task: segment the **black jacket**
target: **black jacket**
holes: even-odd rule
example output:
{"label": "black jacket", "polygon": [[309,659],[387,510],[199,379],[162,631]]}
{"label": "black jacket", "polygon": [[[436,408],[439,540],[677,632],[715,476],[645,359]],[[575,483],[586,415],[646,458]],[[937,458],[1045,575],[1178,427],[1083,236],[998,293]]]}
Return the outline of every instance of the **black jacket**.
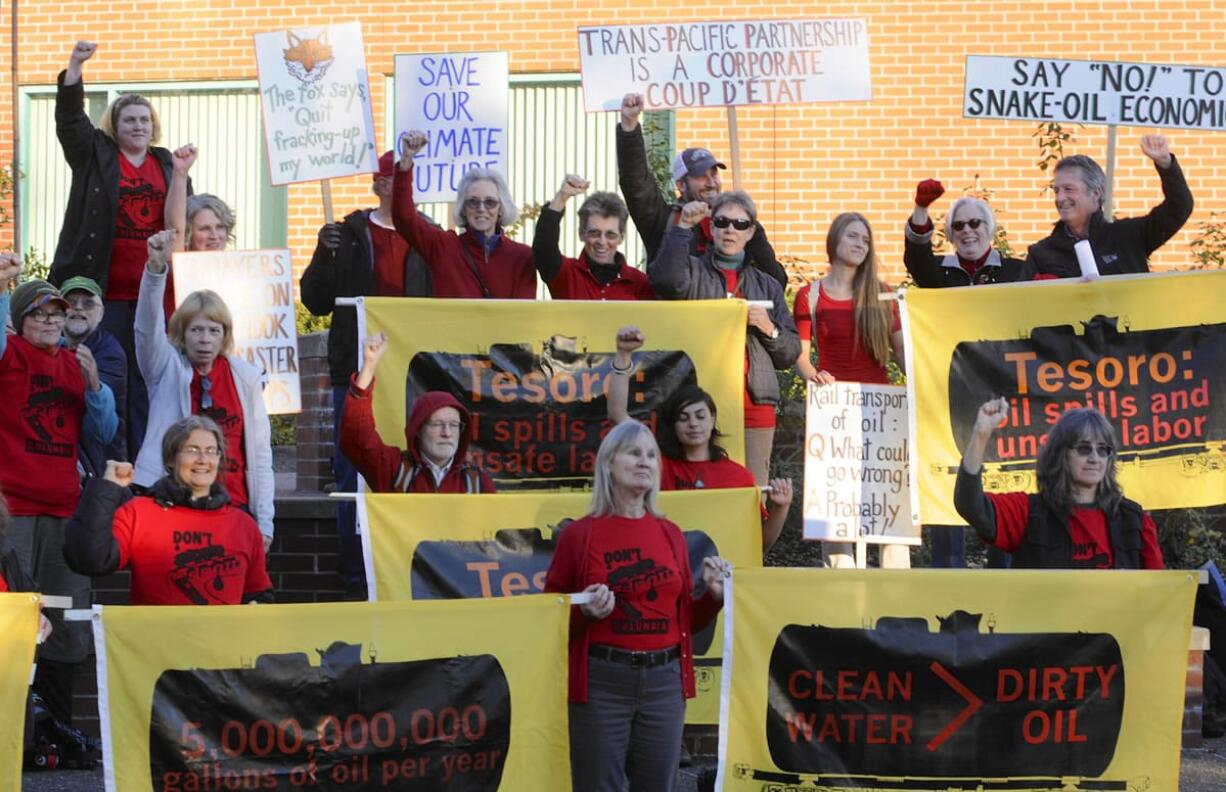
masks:
{"label": "black jacket", "polygon": [[116,338],[100,325],[80,343],[89,348],[96,361],[100,380],[112,390],[118,423],[114,438],[110,443],[104,446],[84,436],[80,440],[78,457],[86,476],[100,476],[105,471],[105,460],[128,461],[126,444],[128,363],[126,354]]}
{"label": "black jacket", "polygon": [[[1037,494],[1029,496],[1027,525],[1021,543],[1012,555],[1012,567],[1019,569],[1072,569],[1073,547],[1068,525],[1068,516],[1053,513]],[[1143,511],[1138,503],[1124,498],[1115,514],[1106,515],[1115,569],[1140,569],[1143,540]],[[995,508],[983,490],[981,475],[968,473],[960,464],[955,484],[954,505],[958,512],[985,542],[994,543],[997,531]]]}
{"label": "black jacket", "polygon": [[[1173,155],[1169,168],[1155,167],[1160,177],[1164,200],[1143,217],[1118,219],[1108,223],[1100,210],[1091,217],[1088,236],[1100,274],[1107,275],[1149,272],[1148,257],[1181,229],[1194,210],[1193,198],[1178,162]],[[1041,274],[1062,277],[1080,277],[1081,273],[1073,246],[1077,241],[1060,221],[1056,223],[1051,234],[1030,247],[1026,261]]]}
{"label": "black jacket", "polygon": [[[302,302],[311,313],[318,316],[332,314],[332,322],[328,337],[328,353],[332,385],[347,385],[351,374],[356,373],[358,360],[357,316],[355,307],[335,307],[336,298],[375,295],[373,248],[367,223],[370,210],[362,209],[350,213],[342,223],[340,243],[335,251],[318,243],[310,263],[300,278],[300,293]],[[430,276],[425,261],[416,250],[411,250],[405,261],[405,297],[428,297],[432,295]]]}
{"label": "black jacket", "polygon": [[[72,85],[63,85],[64,71],[58,77],[55,111],[56,131],[66,161],[73,174],[61,232],[50,268],[49,280],[57,286],[70,277],[85,276],[94,279],[106,293],[118,206],[120,174],[118,145],[94,126],[84,111],[84,85],[82,80]],[[149,152],[159,163],[168,190],[173,170],[171,151],[154,145]],[[186,189],[192,194],[190,179]]]}
{"label": "black jacket", "polygon": [[[741,294],[748,300],[769,300],[774,304],[769,311],[772,322],[778,330],[778,337],[773,339],[752,326],[746,328],[746,347],[749,363],[747,389],[753,403],[777,405],[781,397],[775,369],[786,370],[795,363],[800,353],[800,339],[783,290],[775,280],[761,271],[745,265],[739,272]],[[667,231],[659,256],[649,264],[648,277],[659,298],[667,300],[697,300],[726,298],[728,291],[724,275],[714,263],[712,250],[698,257],[687,252],[688,231],[676,226]]]}
{"label": "black jacket", "polygon": [[[676,225],[681,206],[666,201],[660,191],[654,176],[648,167],[646,148],[641,125],[632,132],[625,132],[618,123],[616,127],[616,148],[620,187],[625,199],[629,213],[644,243],[648,263],[655,261],[667,230]],[[779,262],[761,224],[756,224],[755,233],[745,248],[751,264],[774,279],[786,290],[788,283],[787,273]],[[690,252],[696,255],[704,254],[709,240],[696,225],[690,241]]]}
{"label": "black jacket", "polygon": [[956,253],[940,255],[933,252],[931,241],[934,230],[930,227],[926,233],[920,234],[907,222],[904,229],[904,265],[917,286],[924,288],[956,287],[1032,280],[1035,273],[1029,262],[1019,259],[1001,256],[998,251],[992,250],[986,262],[976,271],[974,279],[959,265]]}

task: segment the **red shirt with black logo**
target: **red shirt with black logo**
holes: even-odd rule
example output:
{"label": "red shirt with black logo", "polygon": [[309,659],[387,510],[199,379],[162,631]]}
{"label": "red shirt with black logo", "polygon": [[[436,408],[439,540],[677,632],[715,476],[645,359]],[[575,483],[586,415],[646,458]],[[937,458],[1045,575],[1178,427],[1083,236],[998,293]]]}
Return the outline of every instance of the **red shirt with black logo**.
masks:
{"label": "red shirt with black logo", "polygon": [[224,356],[218,356],[207,378],[210,384],[209,393],[213,405],[207,408],[202,407],[204,391],[203,384],[204,377],[198,371],[194,371],[191,386],[191,401],[193,414],[204,415],[214,420],[222,430],[226,445],[226,456],[220,463],[221,479],[233,504],[237,506],[247,505],[249,499],[245,477],[244,426],[242,409],[228,359]]}
{"label": "red shirt with black logo", "polygon": [[254,518],[230,504],[216,510],[200,510],[182,506],[161,506],[151,497],[136,497],[115,511],[113,533],[119,549],[120,567],[131,569],[131,605],[208,605],[241,604],[245,596],[272,589],[266,569],[262,537]]}
{"label": "red shirt with black logo", "polygon": [[591,623],[588,629],[590,643],[610,645],[631,651],[651,651],[677,646],[681,640],[677,617],[678,599],[689,597],[692,586],[691,580],[683,580],[660,519],[648,514],[640,518],[610,516],[602,518],[590,537],[588,565],[590,583],[604,583],[613,591],[616,603],[609,617]]}
{"label": "red shirt with black logo", "polygon": [[[167,189],[159,160],[148,154],[140,166],[133,166],[122,153],[119,158],[120,176],[116,225],[105,298],[109,300],[135,301],[138,296],[140,279],[148,257],[146,242],[148,238],[164,228],[164,209]],[[173,293],[168,284],[167,293]]]}
{"label": "red shirt with black logo", "polygon": [[6,415],[0,422],[0,490],[7,500],[11,513],[18,516],[44,515],[69,518],[77,506],[80,491],[76,462],[85,407],[85,382],[75,353],[63,347],[37,348],[20,336],[9,336],[0,362],[0,392],[3,396]]}
{"label": "red shirt with black logo", "polygon": [[405,296],[405,261],[410,251],[409,243],[393,228],[380,225],[373,219],[373,215],[368,215],[368,229],[371,237],[373,266],[376,295],[398,297]]}
{"label": "red shirt with black logo", "polygon": [[[1092,569],[1114,569],[1114,557],[1105,513],[1095,506],[1078,506],[1074,507],[1067,523],[1073,548],[1071,568]],[[995,508],[997,531],[993,545],[1006,552],[1014,553],[1021,544],[1029,519],[1029,495],[1021,492],[986,493]],[[1165,565],[1156,534],[1156,525],[1147,512],[1142,516],[1142,543],[1140,559],[1142,569],[1164,569]]]}

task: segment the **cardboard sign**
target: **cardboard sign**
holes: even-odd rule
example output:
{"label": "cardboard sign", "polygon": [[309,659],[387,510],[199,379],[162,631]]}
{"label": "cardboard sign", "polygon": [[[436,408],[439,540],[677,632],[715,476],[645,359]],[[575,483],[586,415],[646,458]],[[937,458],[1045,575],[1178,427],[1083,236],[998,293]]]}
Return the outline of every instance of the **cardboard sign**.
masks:
{"label": "cardboard sign", "polygon": [[378,168],[369,87],[360,24],[350,23],[255,34],[255,50],[271,182],[274,186],[375,172]]}
{"label": "cardboard sign", "polygon": [[234,325],[234,354],[264,371],[267,379],[263,393],[266,410],[270,415],[301,412],[301,401],[292,269],[289,250],[272,250],[175,252],[173,261],[176,307],[189,293],[208,288],[221,296],[231,313]]}
{"label": "cardboard sign", "polygon": [[768,789],[1065,789],[1124,789],[1141,777],[1152,792],[1177,791],[1186,661],[1197,578],[1184,572],[986,571],[969,576],[964,571],[737,569],[725,589],[725,639],[718,789],[727,792],[761,792]]}
{"label": "cardboard sign", "polygon": [[578,28],[578,39],[585,107],[588,112],[618,110],[626,93],[642,93],[647,109],[871,100],[867,26],[862,18],[788,19],[612,26]]}
{"label": "cardboard sign", "polygon": [[414,198],[417,203],[454,200],[461,179],[466,171],[478,168],[495,168],[506,176],[508,160],[507,147],[509,77],[507,52],[395,55],[395,138],[412,129],[427,132],[429,143],[414,159]]}
{"label": "cardboard sign", "polygon": [[964,117],[1036,121],[1058,121],[1095,124],[1218,130],[1226,130],[1226,68],[1091,61],[985,56],[971,56],[966,59],[963,111]]}
{"label": "cardboard sign", "polygon": [[803,516],[804,539],[847,542],[859,539],[877,543],[920,543],[918,528],[910,519],[909,466],[909,441],[906,389],[901,386],[836,383],[821,387],[809,383],[806,401],[805,466]]}

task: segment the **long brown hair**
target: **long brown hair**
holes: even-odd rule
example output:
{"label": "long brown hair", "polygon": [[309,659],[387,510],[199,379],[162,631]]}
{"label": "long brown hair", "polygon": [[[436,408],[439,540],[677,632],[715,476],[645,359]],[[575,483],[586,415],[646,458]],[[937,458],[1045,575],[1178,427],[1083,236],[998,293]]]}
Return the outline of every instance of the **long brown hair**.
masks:
{"label": "long brown hair", "polygon": [[[892,318],[889,306],[879,299],[880,292],[887,290],[878,277],[878,264],[871,225],[864,216],[856,212],[846,212],[839,215],[833,220],[826,238],[826,248],[828,259],[832,264],[835,260],[839,241],[847,227],[856,221],[862,223],[868,232],[868,252],[863,262],[856,270],[853,280],[853,298],[856,333],[855,343],[858,347],[869,352],[876,362],[883,366],[887,365],[890,359]],[[810,299],[816,299],[811,293]]]}

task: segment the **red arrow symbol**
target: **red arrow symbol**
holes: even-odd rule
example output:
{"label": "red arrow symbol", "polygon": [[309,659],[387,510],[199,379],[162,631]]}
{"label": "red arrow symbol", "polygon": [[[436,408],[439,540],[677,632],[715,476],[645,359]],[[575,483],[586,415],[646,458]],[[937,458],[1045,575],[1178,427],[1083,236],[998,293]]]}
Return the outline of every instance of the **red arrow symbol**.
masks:
{"label": "red arrow symbol", "polygon": [[928,751],[933,752],[943,743],[982,707],[983,701],[967,688],[939,663],[934,660],[929,668],[950,687],[967,701],[968,705],[937,735],[926,746]]}

